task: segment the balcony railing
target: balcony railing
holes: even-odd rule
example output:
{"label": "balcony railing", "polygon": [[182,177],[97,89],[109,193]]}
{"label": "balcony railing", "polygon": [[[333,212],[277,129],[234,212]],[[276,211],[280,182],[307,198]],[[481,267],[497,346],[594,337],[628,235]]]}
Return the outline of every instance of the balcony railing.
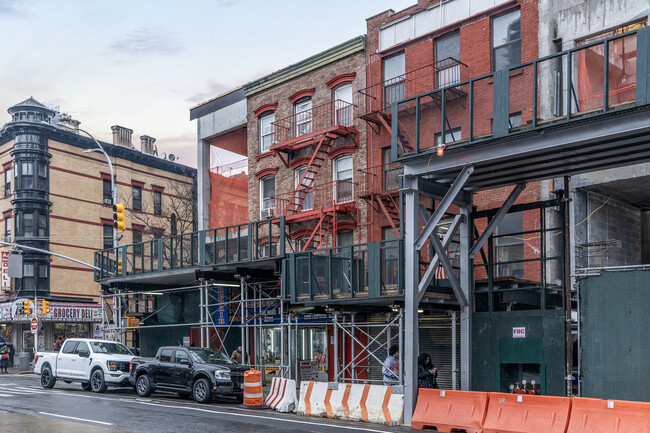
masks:
{"label": "balcony railing", "polygon": [[339,100],[334,100],[314,107],[309,109],[278,120],[273,123],[275,132],[275,141],[271,148],[280,147],[285,143],[294,140],[316,134],[334,127],[347,128],[353,126],[354,114],[354,104]]}
{"label": "balcony railing", "polygon": [[402,295],[403,281],[403,245],[401,240],[391,240],[301,252],[289,255],[284,261],[282,282],[284,297],[294,303],[345,301],[352,299],[372,299]]}
{"label": "balcony railing", "polygon": [[[434,152],[439,145],[444,144],[453,148],[574,121],[648,104],[650,100],[647,83],[650,28],[643,28],[581,46],[468,80],[456,82],[456,77],[461,76],[452,67],[440,68],[438,80],[446,83],[446,87],[432,91],[418,92],[423,86],[414,84],[406,87],[405,96],[393,104],[398,107],[399,115],[393,117],[392,144],[400,160]],[[365,99],[372,102],[374,110],[381,107],[380,94],[375,91]],[[411,148],[407,150],[400,148],[399,134],[411,136]],[[643,85],[637,86],[637,77]]]}
{"label": "balcony railing", "polygon": [[[354,202],[355,183],[352,181],[333,181],[313,186],[304,198],[298,212],[304,212],[331,207],[335,205],[350,203]],[[296,205],[300,204],[297,196],[292,193],[278,195],[274,197],[275,211],[276,215],[286,215],[290,204],[291,200],[295,200]]]}
{"label": "balcony railing", "polygon": [[403,165],[400,163],[390,163],[359,170],[359,189],[358,193],[359,197],[367,197],[373,193],[384,192],[394,192],[400,189],[400,177],[403,173]]}
{"label": "balcony railing", "polygon": [[[187,269],[218,265],[251,262],[273,258],[283,258],[285,253],[285,229],[284,218],[270,218],[266,220],[159,238],[139,243],[121,246],[95,252],[95,265],[101,269],[95,272],[95,281],[179,269]],[[122,272],[118,274],[118,263],[121,258]]]}
{"label": "balcony railing", "polygon": [[455,84],[461,81],[462,70],[467,66],[454,58],[447,58],[438,62],[408,72],[395,78],[374,84],[358,92],[358,111],[361,116],[375,112],[389,110],[392,103],[437,89]]}

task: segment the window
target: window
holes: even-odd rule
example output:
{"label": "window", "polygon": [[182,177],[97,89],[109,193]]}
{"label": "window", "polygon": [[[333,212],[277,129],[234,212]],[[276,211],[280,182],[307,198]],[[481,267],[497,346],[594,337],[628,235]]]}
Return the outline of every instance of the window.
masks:
{"label": "window", "polygon": [[522,126],[523,125],[522,114],[521,112],[517,112],[509,115],[509,128],[517,128]]}
{"label": "window", "polygon": [[353,165],[351,156],[347,156],[335,160],[335,169],[334,173],[335,189],[335,199],[337,203],[342,203],[352,201],[353,193]]}
{"label": "window", "polygon": [[34,217],[33,213],[22,213],[22,233],[18,234],[24,237],[34,237]]}
{"label": "window", "polygon": [[76,341],[66,341],[62,351],[62,353],[68,354],[72,354],[75,350],[77,346],[78,342]]}
{"label": "window", "polygon": [[297,137],[308,134],[312,132],[312,100],[308,97],[299,99],[294,105],[295,131],[295,136]]}
{"label": "window", "polygon": [[176,350],[175,353],[175,358],[174,363],[176,364],[180,364],[181,362],[181,360],[185,360],[189,362],[189,358],[187,354],[184,350]]}
{"label": "window", "polygon": [[11,172],[11,168],[7,167],[5,170],[5,184],[4,195],[7,196],[11,194],[11,178],[12,174]]}
{"label": "window", "polygon": [[35,290],[35,271],[36,263],[25,263],[24,261],[23,267],[22,290]]}
{"label": "window", "polygon": [[437,73],[437,87],[441,88],[461,82],[460,71],[460,34],[458,30],[452,33],[436,39],[435,44],[436,67]]}
{"label": "window", "polygon": [[34,187],[34,177],[33,179],[34,171],[34,161],[26,161],[21,163],[20,170],[21,168],[20,177],[20,186],[25,189],[29,189]]}
{"label": "window", "polygon": [[111,183],[110,179],[103,179],[103,204],[108,205],[112,205],[112,194]]}
{"label": "window", "polygon": [[385,108],[389,108],[391,104],[405,98],[405,57],[404,53],[401,53],[384,59],[383,66],[384,88],[384,104]]}
{"label": "window", "polygon": [[162,195],[161,191],[153,191],[153,211],[154,215],[162,215]]}
{"label": "window", "polygon": [[89,348],[86,342],[80,341],[78,343],[74,352],[76,354],[80,354],[78,353],[83,352],[90,353]]}
{"label": "window", "polygon": [[521,64],[521,31],[520,10],[516,10],[496,17],[492,20],[492,25],[493,71],[504,69]]}
{"label": "window", "polygon": [[5,216],[5,242],[11,242],[12,226],[12,220],[11,216],[7,216],[6,218]]}
{"label": "window", "polygon": [[38,237],[44,239],[48,237],[48,233],[47,216],[46,214],[39,213],[38,216]]}
{"label": "window", "polygon": [[391,148],[389,147],[383,149],[383,173],[384,191],[391,191],[399,189],[400,185],[400,177],[403,173],[403,166],[399,163],[392,163],[391,154]]}
{"label": "window", "polygon": [[164,234],[164,229],[158,228],[154,228],[152,229],[153,233],[153,237],[155,242],[152,243],[152,256],[154,260],[157,260],[159,255],[158,252],[158,246],[160,242],[156,241],[158,239],[162,238]]}
{"label": "window", "polygon": [[382,240],[391,242],[382,242],[381,249],[381,264],[382,270],[381,274],[383,283],[385,285],[395,285],[398,283],[399,255],[398,242],[395,241],[400,238],[393,228],[391,226],[382,228]]}
{"label": "window", "polygon": [[515,213],[508,213],[497,227],[495,235],[496,269],[496,277],[510,277],[523,279],[524,275],[524,262],[512,263],[524,259],[524,244],[522,236],[523,228],[523,212],[517,212]]}
{"label": "window", "polygon": [[[300,207],[300,211],[304,211],[313,209],[313,179],[310,184],[309,180],[305,183],[309,184],[308,190],[309,190],[306,194]],[[306,170],[306,167],[302,167],[295,170],[295,187],[296,189],[300,186],[300,181]]]}
{"label": "window", "polygon": [[170,232],[172,236],[177,235],[177,217],[175,213],[172,213],[172,214],[170,218]]}
{"label": "window", "polygon": [[270,216],[273,216],[273,212],[275,207],[275,176],[267,176],[260,181],[260,204],[261,202],[260,211],[261,209],[260,216],[262,218],[266,218]]}
{"label": "window", "polygon": [[172,349],[164,349],[161,351],[160,358],[160,362],[171,362],[172,356]]}
{"label": "window", "polygon": [[337,87],[334,91],[334,125],[349,126],[353,125],[352,96],[352,84],[345,84]]}
{"label": "window", "polygon": [[274,127],[273,123],[275,120],[275,113],[268,113],[270,114],[262,115],[259,119],[260,139],[260,153],[268,152],[274,140]]}
{"label": "window", "polygon": [[111,225],[106,224],[104,225],[103,226],[103,249],[108,249],[113,248],[113,226]]}
{"label": "window", "polygon": [[346,229],[344,230],[340,230],[337,235],[337,245],[338,247],[349,246],[354,244],[354,231],[351,229]]}
{"label": "window", "polygon": [[[461,140],[461,128],[456,128],[445,131],[445,144],[453,143],[453,142]],[[442,144],[441,137],[441,133],[436,133],[435,138],[436,146],[440,145]]]}
{"label": "window", "polygon": [[133,237],[132,241],[134,245],[133,248],[134,254],[141,254],[142,250],[142,229],[138,228],[133,228],[132,233],[132,237]]}
{"label": "window", "polygon": [[49,186],[48,177],[48,166],[46,162],[42,161],[37,164],[38,170],[38,183],[37,187],[38,189],[47,191]]}
{"label": "window", "polygon": [[141,211],[142,209],[142,190],[140,186],[132,186],[132,210],[137,211]]}

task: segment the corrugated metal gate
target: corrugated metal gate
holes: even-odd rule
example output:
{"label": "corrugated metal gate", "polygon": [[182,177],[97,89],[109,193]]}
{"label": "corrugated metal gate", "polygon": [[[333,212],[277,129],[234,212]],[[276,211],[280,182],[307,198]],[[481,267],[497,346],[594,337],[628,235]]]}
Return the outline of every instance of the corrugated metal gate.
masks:
{"label": "corrugated metal gate", "polygon": [[[441,389],[452,389],[452,318],[448,316],[440,317],[429,317],[421,318],[419,326],[420,338],[420,353],[426,352],[431,356],[432,362],[438,370],[438,376],[437,380]],[[383,360],[387,355],[386,333],[384,333],[377,341],[370,346],[371,350],[379,349],[374,353]],[[379,381],[383,380],[381,368],[373,359],[370,363],[369,371],[370,379]],[[457,367],[459,369],[460,357],[460,324],[458,318],[456,319]],[[391,329],[392,336],[396,336],[392,343],[397,344],[397,337],[398,327],[396,326]],[[381,328],[370,328],[370,334],[373,338],[380,332]],[[460,375],[457,375],[457,389],[460,389]]]}
{"label": "corrugated metal gate", "polygon": [[634,270],[630,271],[601,271],[599,276],[584,277],[580,280],[581,352],[581,395],[587,397],[644,401],[650,401],[650,346],[647,342],[650,331],[650,270]]}

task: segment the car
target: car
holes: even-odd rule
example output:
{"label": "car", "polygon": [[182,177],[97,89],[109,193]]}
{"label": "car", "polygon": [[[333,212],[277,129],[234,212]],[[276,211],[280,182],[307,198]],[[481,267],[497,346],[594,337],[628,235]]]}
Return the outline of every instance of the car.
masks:
{"label": "car", "polygon": [[192,396],[197,402],[206,403],[216,396],[234,396],[241,402],[243,398],[243,375],[250,367],[234,363],[231,359],[222,352],[214,349],[177,346],[164,346],[159,348],[155,358],[134,358],[131,363],[129,380],[140,397],[148,397],[153,392],[159,390],[176,392],[180,395],[186,397]]}
{"label": "car", "polygon": [[129,367],[134,355],[127,347],[118,342],[113,341],[77,338],[66,339],[59,352],[37,352],[34,361],[34,372],[40,375],[41,384],[45,389],[53,388],[58,378],[68,383],[74,381],[81,382],[82,389],[100,393],[105,392],[108,386],[129,386]]}

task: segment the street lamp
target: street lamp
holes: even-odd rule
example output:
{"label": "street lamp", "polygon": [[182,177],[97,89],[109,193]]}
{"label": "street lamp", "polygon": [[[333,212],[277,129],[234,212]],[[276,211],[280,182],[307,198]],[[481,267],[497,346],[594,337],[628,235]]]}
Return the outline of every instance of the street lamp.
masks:
{"label": "street lamp", "polygon": [[[97,147],[98,148],[86,149],[82,152],[87,153],[94,153],[92,152],[102,153],[106,159],[109,168],[111,184],[112,202],[113,205],[117,204],[117,189],[115,185],[114,179],[114,175],[113,166],[109,156],[105,151],[103,147],[97,139],[91,134],[85,130],[80,128],[73,128],[64,124],[60,123],[56,126],[73,131],[79,131],[84,133],[93,140]],[[118,244],[117,233],[117,229],[113,226],[113,247],[117,248]],[[53,126],[50,123],[44,122],[43,123]]]}

